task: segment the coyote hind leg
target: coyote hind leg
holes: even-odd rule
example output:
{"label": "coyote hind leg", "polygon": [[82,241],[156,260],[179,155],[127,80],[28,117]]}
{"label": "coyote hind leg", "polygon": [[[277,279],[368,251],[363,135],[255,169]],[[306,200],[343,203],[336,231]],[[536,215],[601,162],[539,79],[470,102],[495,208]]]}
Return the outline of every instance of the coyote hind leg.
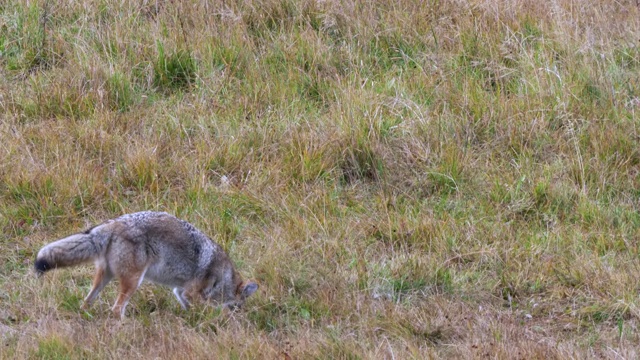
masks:
{"label": "coyote hind leg", "polygon": [[119,277],[120,285],[120,292],[118,297],[112,309],[113,314],[120,319],[124,318],[125,312],[126,307],[130,299],[133,294],[137,289],[141,283],[144,278],[145,273],[146,269],[138,273],[125,277]]}
{"label": "coyote hind leg", "polygon": [[87,309],[90,307],[101,291],[112,279],[113,275],[107,267],[103,265],[98,265],[94,276],[93,285],[91,290],[84,300],[84,302],[81,308],[83,309]]}

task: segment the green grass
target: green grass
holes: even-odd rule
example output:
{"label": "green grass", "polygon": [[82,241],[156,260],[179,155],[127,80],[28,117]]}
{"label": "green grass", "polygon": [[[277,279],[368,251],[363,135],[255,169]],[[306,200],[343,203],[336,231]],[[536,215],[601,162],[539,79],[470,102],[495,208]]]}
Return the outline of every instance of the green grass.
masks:
{"label": "green grass", "polygon": [[[0,247],[0,358],[108,358],[121,357],[258,358],[545,358],[634,357],[639,350],[638,276],[639,188],[638,110],[640,106],[640,54],[635,36],[640,28],[638,7],[631,3],[561,1],[551,4],[519,1],[464,4],[451,1],[354,2],[267,0],[221,4],[200,1],[131,3],[106,0],[68,3],[11,0],[0,3]],[[117,288],[110,284],[88,312],[78,308],[91,285],[91,266],[55,271],[37,280],[31,269],[34,254],[46,243],[121,214],[141,210],[166,210],[197,225],[227,250],[242,274],[259,282],[260,290],[239,312],[227,313],[202,304],[183,312],[168,289],[146,284],[133,296],[126,320],[119,322],[109,316]]]}
{"label": "green grass", "polygon": [[158,43],[158,55],[157,59],[153,65],[154,73],[154,84],[157,88],[166,90],[179,89],[185,89],[195,81],[196,71],[196,64],[195,60],[189,52],[184,50],[179,50],[172,54],[166,54],[163,46]]}
{"label": "green grass", "polygon": [[49,337],[39,341],[37,350],[33,355],[35,358],[51,360],[76,359],[87,358],[87,354],[82,351],[79,351],[70,341],[54,337]]}

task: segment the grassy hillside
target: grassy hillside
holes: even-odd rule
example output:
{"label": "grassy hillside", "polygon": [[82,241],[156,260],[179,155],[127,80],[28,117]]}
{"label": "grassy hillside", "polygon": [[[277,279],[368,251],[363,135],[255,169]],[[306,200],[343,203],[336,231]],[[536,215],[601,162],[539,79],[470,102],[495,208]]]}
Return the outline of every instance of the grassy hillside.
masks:
{"label": "grassy hillside", "polygon": [[[302,0],[212,1],[5,0],[0,7],[0,358],[211,358],[444,358],[635,358],[640,354],[640,131],[640,9],[635,1],[420,0],[374,1]],[[202,304],[184,312],[168,289],[145,283],[130,302],[127,319],[119,322],[109,315],[118,288],[111,283],[90,311],[78,309],[91,284],[92,266],[55,271],[37,280],[31,268],[36,251],[44,244],[123,213],[149,209],[168,211],[195,224],[227,250],[244,276],[255,279],[261,287],[240,312],[226,313]]]}

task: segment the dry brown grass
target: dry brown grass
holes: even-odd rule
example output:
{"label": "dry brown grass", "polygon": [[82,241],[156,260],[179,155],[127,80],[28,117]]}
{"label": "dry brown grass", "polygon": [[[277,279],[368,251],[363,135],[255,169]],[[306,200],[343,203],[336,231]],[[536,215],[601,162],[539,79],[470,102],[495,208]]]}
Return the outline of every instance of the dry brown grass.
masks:
{"label": "dry brown grass", "polygon": [[[106,0],[65,2],[8,0],[0,3],[0,247],[0,358],[211,358],[354,358],[637,358],[639,340],[640,154],[637,111],[640,105],[640,12],[636,1],[424,1],[364,2],[271,0],[230,2],[186,1],[119,2]],[[225,313],[203,306],[184,313],[167,289],[145,284],[133,298],[127,319],[119,322],[108,315],[116,290],[110,285],[90,312],[78,308],[90,285],[90,267],[56,271],[38,280],[31,270],[33,256],[43,244],[119,214],[146,209],[169,211],[197,225],[227,249],[243,274],[258,280],[261,291],[239,312]]]}

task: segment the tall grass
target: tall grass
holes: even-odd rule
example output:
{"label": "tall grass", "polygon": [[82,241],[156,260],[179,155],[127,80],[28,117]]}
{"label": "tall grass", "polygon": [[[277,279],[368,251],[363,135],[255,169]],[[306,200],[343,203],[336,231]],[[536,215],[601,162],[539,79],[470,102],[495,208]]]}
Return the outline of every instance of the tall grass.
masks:
{"label": "tall grass", "polygon": [[[635,1],[423,1],[365,2],[264,0],[219,3],[206,1],[156,2],[9,0],[0,4],[0,210],[0,358],[210,357],[214,353],[223,358],[536,358],[637,357],[640,314],[638,296],[640,154],[637,111],[640,105],[639,9]],[[260,282],[260,291],[240,312],[226,313],[201,305],[183,312],[167,289],[144,284],[134,297],[127,318],[122,323],[108,317],[116,287],[108,287],[92,309],[83,312],[78,306],[91,284],[91,267],[57,271],[37,280],[30,269],[34,254],[46,243],[116,215],[146,209],[169,211],[197,225],[228,251],[243,274]]]}

